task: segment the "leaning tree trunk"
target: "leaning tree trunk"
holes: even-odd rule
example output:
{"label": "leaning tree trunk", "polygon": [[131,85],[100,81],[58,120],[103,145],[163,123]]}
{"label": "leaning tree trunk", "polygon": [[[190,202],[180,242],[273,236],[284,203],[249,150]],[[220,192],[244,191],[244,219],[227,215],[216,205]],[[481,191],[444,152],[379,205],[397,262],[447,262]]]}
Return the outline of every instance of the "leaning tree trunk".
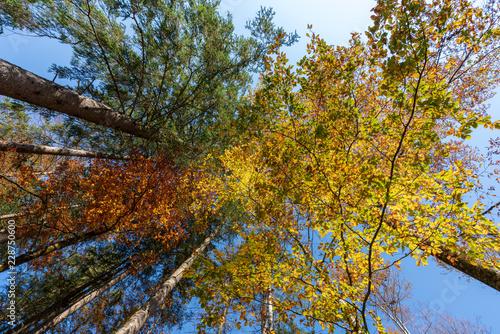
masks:
{"label": "leaning tree trunk", "polygon": [[[88,232],[80,236],[53,243],[49,245],[41,247],[37,249],[18,256],[16,257],[15,261],[15,265],[18,266],[39,257],[49,254],[53,252],[78,243],[83,242],[108,232],[108,230],[104,230],[100,231],[96,231]],[[3,272],[9,268],[8,261],[3,261],[5,262],[0,263],[0,272]]]}
{"label": "leaning tree trunk", "polygon": [[115,110],[104,104],[59,85],[34,74],[4,60],[0,59],[0,94],[5,96],[69,115],[100,125],[152,141],[159,141],[161,137],[156,129]]}
{"label": "leaning tree trunk", "polygon": [[381,307],[382,310],[387,317],[390,318],[402,334],[411,334],[411,333],[407,328],[404,323],[402,319],[401,319],[397,316],[393,314],[383,306],[384,307]]}
{"label": "leaning tree trunk", "polygon": [[123,280],[131,274],[126,271],[107,283],[97,290],[82,298],[66,309],[64,311],[48,320],[31,331],[27,334],[39,334],[46,333],[50,329],[54,327],[59,323],[90,302],[97,297],[101,295],[106,291]]}
{"label": "leaning tree trunk", "polygon": [[444,247],[440,247],[441,252],[434,255],[435,258],[461,272],[466,274],[471,277],[485,284],[498,291],[500,291],[500,270],[493,268],[486,268],[480,265],[473,264],[467,259],[455,253],[451,252]]}
{"label": "leaning tree trunk", "polygon": [[69,156],[74,157],[102,158],[105,159],[128,160],[130,157],[103,153],[73,149],[53,147],[49,146],[29,144],[12,142],[8,141],[0,141],[0,151],[8,151],[13,150],[17,153],[22,153],[44,155]]}
{"label": "leaning tree trunk", "polygon": [[[438,246],[440,253],[433,254],[434,258],[475,279],[485,284],[498,291],[500,291],[500,270],[473,264],[463,256],[451,251],[443,246]],[[423,240],[419,246],[423,250],[431,246],[422,235],[414,235],[417,240]],[[388,226],[395,229],[399,227],[394,222],[386,221]]]}
{"label": "leaning tree trunk", "polygon": [[156,311],[183,276],[185,270],[189,268],[197,257],[199,256],[210,243],[220,229],[220,225],[210,236],[205,239],[203,243],[199,246],[187,260],[179,266],[175,272],[164,282],[156,293],[116,332],[116,334],[127,334],[138,333],[149,317]]}
{"label": "leaning tree trunk", "polygon": [[25,334],[29,328],[48,317],[55,311],[65,308],[75,303],[75,300],[80,300],[85,297],[86,290],[96,285],[107,284],[117,272],[120,272],[119,267],[120,267],[127,262],[123,260],[120,264],[101,273],[96,276],[91,278],[86,282],[78,286],[59,298],[55,303],[27,319],[18,327],[10,330],[6,334]]}
{"label": "leaning tree trunk", "polygon": [[0,217],[0,220],[9,219],[25,215],[24,213],[14,213],[12,214],[1,215]]}

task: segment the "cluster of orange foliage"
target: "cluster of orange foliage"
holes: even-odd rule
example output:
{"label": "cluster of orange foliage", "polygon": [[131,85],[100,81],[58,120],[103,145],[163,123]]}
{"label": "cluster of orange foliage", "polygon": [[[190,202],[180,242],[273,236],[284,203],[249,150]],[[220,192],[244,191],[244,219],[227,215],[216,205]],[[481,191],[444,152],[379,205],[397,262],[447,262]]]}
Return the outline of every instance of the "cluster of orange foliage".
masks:
{"label": "cluster of orange foliage", "polygon": [[[120,161],[101,159],[88,160],[78,159],[68,159],[58,164],[51,173],[43,174],[38,166],[26,164],[10,169],[9,177],[1,179],[3,183],[10,185],[11,191],[4,195],[9,202],[17,201],[20,206],[17,233],[18,237],[23,239],[25,249],[35,248],[69,238],[93,239],[97,241],[106,239],[134,246],[146,238],[151,238],[163,244],[168,251],[188,234],[183,224],[190,215],[182,208],[188,205],[181,189],[188,189],[180,183],[189,182],[189,176],[184,169],[178,166],[170,159],[162,159],[146,158],[135,150],[127,161]],[[12,161],[14,153],[3,153],[0,158],[3,167]],[[154,261],[154,254],[144,255]]]}

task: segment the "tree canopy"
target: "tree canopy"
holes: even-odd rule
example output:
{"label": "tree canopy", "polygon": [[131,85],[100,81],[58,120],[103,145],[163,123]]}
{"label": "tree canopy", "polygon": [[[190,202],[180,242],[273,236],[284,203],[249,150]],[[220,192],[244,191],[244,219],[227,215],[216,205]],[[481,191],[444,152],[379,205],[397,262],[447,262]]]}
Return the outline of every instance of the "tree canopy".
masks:
{"label": "tree canopy", "polygon": [[[481,5],[462,0],[377,0],[371,25],[364,35],[355,32],[346,46],[332,46],[312,32],[306,56],[291,66],[282,46],[294,44],[298,37],[272,25],[272,11],[264,9],[246,26],[252,30],[250,38],[234,35],[232,23],[217,12],[217,2],[207,1],[14,1],[0,4],[0,18],[4,26],[59,40],[75,48],[71,67],[52,66],[57,77],[70,79],[74,86],[63,87],[0,59],[0,93],[10,98],[1,105],[8,111],[1,152],[2,213],[16,219],[17,265],[28,263],[28,271],[21,276],[17,299],[19,322],[13,327],[3,327],[13,333],[46,330],[65,332],[58,323],[63,320],[72,330],[127,333],[166,328],[182,321],[182,303],[196,297],[204,311],[198,330],[202,333],[227,328],[259,324],[263,333],[310,331],[320,326],[329,332],[340,330],[351,333],[388,332],[382,312],[403,332],[409,332],[401,318],[410,314],[386,298],[396,298],[390,284],[405,285],[390,277],[404,258],[413,257],[417,265],[426,265],[430,258],[500,291],[500,242],[498,225],[491,214],[499,203],[486,199],[494,194],[484,186],[489,182],[498,182],[498,140],[492,140],[489,155],[479,155],[467,143],[476,127],[495,132],[500,126],[488,113],[487,104],[500,80],[500,3],[490,0]],[[443,317],[435,331],[447,324],[483,333],[483,327]],[[257,87],[249,89],[251,71],[262,71]],[[45,121],[35,125],[26,119],[40,113]],[[411,329],[426,328],[425,313]],[[75,150],[59,150],[44,145],[56,143]],[[57,113],[65,115],[58,124]]]}

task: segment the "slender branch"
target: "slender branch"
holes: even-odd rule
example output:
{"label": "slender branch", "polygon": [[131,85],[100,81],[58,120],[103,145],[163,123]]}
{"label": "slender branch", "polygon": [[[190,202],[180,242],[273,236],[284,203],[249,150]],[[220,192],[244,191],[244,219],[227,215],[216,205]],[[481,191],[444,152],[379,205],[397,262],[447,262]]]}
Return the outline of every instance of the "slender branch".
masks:
{"label": "slender branch", "polygon": [[125,106],[119,90],[119,88],[116,80],[111,69],[106,52],[103,47],[92,20],[91,13],[91,8],[90,3],[87,2],[88,10],[85,14],[92,29],[94,35],[96,39],[98,45],[100,49],[107,68],[109,74],[115,87],[116,92],[120,105],[123,114],[126,114],[125,110]]}
{"label": "slender branch", "polygon": [[498,202],[497,203],[493,205],[489,208],[483,212],[482,211],[482,215],[485,215],[489,213],[495,208],[499,205],[500,205],[500,201]]}

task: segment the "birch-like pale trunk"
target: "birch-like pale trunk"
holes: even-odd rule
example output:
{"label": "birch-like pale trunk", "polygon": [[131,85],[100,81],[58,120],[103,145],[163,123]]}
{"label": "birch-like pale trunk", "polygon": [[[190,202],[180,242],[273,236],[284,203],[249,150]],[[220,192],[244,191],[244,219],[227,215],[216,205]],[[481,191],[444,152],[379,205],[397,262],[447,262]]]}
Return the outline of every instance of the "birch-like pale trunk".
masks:
{"label": "birch-like pale trunk", "polygon": [[26,214],[23,213],[14,213],[12,214],[1,215],[0,217],[0,220],[9,219],[17,217],[18,217]]}
{"label": "birch-like pale trunk", "polygon": [[194,261],[205,249],[220,230],[220,225],[210,236],[205,239],[203,243],[199,246],[187,260],[179,266],[175,272],[165,281],[154,295],[117,331],[116,334],[133,334],[138,333],[147,320],[159,307],[165,300],[168,295],[181,279],[186,269],[190,267]]}
{"label": "birch-like pale trunk", "polygon": [[230,299],[226,304],[224,308],[223,312],[220,319],[219,326],[217,333],[218,334],[223,334],[226,323],[227,316],[229,309],[231,301]]}
{"label": "birch-like pale trunk", "polygon": [[273,296],[271,288],[269,288],[268,297],[268,332],[269,334],[273,333],[274,329],[274,323],[273,304]]}
{"label": "birch-like pale trunk", "polygon": [[383,307],[381,307],[381,308],[385,314],[389,317],[398,328],[401,332],[403,334],[411,334],[411,333],[406,327],[402,320],[395,316],[388,310],[387,310]]}
{"label": "birch-like pale trunk", "polygon": [[273,304],[272,297],[272,291],[270,287],[266,292],[265,295],[263,302],[262,309],[261,333],[262,334],[271,334],[274,330]]}
{"label": "birch-like pale trunk", "polygon": [[160,136],[158,130],[117,111],[106,105],[41,77],[8,62],[4,60],[0,59],[0,94],[15,99],[29,103],[87,121],[138,137],[153,141],[160,141]]}
{"label": "birch-like pale trunk", "polygon": [[18,153],[34,154],[41,155],[69,156],[74,157],[102,158],[103,159],[128,160],[129,158],[128,156],[124,156],[108,154],[98,152],[94,152],[83,150],[63,148],[53,147],[49,146],[20,143],[8,141],[0,141],[0,151],[8,151],[12,150]]}

